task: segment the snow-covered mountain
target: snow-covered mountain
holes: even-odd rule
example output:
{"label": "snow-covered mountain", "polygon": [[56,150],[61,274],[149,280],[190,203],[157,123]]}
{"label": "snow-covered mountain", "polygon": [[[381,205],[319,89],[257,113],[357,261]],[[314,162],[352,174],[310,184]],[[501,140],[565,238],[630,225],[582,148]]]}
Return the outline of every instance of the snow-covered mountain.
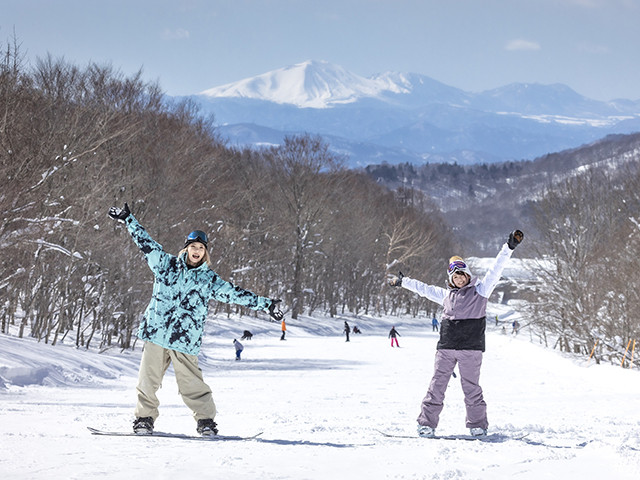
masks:
{"label": "snow-covered mountain", "polygon": [[446,103],[468,105],[472,96],[460,89],[448,86],[426,76],[413,73],[386,72],[366,78],[353,73],[340,66],[321,61],[310,61],[305,62],[275,70],[258,76],[203,91],[199,95],[207,99],[233,98],[240,99],[250,99],[303,108],[321,109],[366,100],[372,100],[391,105],[412,107],[434,103]]}
{"label": "snow-covered mountain", "polygon": [[314,108],[319,109],[371,99],[391,104],[402,104],[413,107],[421,107],[436,103],[467,107],[494,113],[512,113],[518,115],[550,115],[584,117],[589,118],[613,116],[613,122],[619,117],[640,112],[640,102],[624,101],[601,102],[589,99],[562,84],[544,85],[537,83],[515,83],[478,93],[470,93],[444,84],[424,75],[389,71],[366,78],[353,73],[340,66],[321,61],[310,60],[236,82],[206,90],[198,95],[208,99],[225,98],[242,98],[291,105],[301,108]]}
{"label": "snow-covered mountain", "polygon": [[307,61],[302,63],[286,67],[247,79],[207,90],[201,93],[206,98],[245,98],[292,105],[302,108],[327,108],[333,105],[351,103],[363,98],[380,98],[383,92],[406,93],[410,91],[396,83],[382,78],[365,78],[348,71],[342,67],[321,61]]}
{"label": "snow-covered mountain", "polygon": [[[612,133],[629,133],[640,131],[640,101],[621,99],[605,102],[592,100],[561,84],[548,85],[517,83],[478,93],[467,92],[416,73],[385,72],[366,78],[327,62],[307,61],[237,82],[210,89],[192,97],[206,113],[213,113],[232,143],[258,145],[272,142],[287,132],[305,132],[322,135],[332,145],[337,141],[350,147],[340,152],[351,157],[353,166],[373,163],[405,161],[409,158],[458,158],[453,152],[471,152],[469,158],[483,162],[527,159],[594,141]],[[243,131],[242,137],[235,137],[232,131]],[[228,128],[242,123],[242,129]],[[381,154],[381,146],[391,155]]]}

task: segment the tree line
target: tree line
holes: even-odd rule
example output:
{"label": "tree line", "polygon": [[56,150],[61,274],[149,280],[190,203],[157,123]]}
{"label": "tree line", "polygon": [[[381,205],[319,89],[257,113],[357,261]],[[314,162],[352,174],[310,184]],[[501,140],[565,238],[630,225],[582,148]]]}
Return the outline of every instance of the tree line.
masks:
{"label": "tree line", "polygon": [[[262,295],[283,299],[291,318],[320,311],[334,317],[343,313],[432,313],[433,303],[385,287],[387,275],[401,268],[407,273],[444,282],[444,265],[453,248],[450,231],[437,208],[425,195],[400,189],[395,193],[377,184],[364,173],[345,169],[342,160],[318,137],[304,135],[286,138],[282,145],[257,150],[229,147],[216,132],[213,118],[203,116],[191,102],[167,103],[158,83],[143,81],[142,71],[128,77],[109,65],[90,64],[80,67],[50,55],[29,65],[15,40],[5,48],[0,65],[0,245],[0,331],[55,344],[63,340],[85,348],[132,348],[139,319],[151,295],[152,274],[123,226],[107,217],[108,207],[128,202],[134,215],[167,252],[177,254],[191,229],[205,230],[210,236],[210,251],[215,270],[226,279]],[[234,306],[216,303],[215,313],[256,314]]]}

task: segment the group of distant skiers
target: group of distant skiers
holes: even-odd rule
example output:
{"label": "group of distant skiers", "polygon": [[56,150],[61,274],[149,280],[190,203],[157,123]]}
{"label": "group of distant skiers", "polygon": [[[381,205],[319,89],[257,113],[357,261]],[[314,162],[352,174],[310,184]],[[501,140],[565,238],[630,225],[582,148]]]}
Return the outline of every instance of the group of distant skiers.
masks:
{"label": "group of distant skiers", "polygon": [[[138,330],[138,337],[144,341],[139,373],[133,431],[138,434],[152,434],[158,414],[159,403],[156,393],[169,366],[173,364],[176,378],[183,401],[192,411],[197,424],[197,432],[204,436],[217,435],[216,410],[211,390],[204,381],[197,357],[200,350],[210,299],[243,306],[269,314],[275,320],[281,322],[281,340],[285,340],[286,328],[284,313],[279,307],[280,300],[260,296],[222,279],[211,268],[207,234],[200,230],[194,230],[186,237],[183,248],[177,256],[166,253],[139,223],[125,203],[123,208],[111,207],[108,213],[110,217],[125,224],[133,240],[142,252],[154,276],[153,293]],[[466,425],[472,435],[486,435],[488,426],[486,407],[479,381],[480,371],[485,344],[486,308],[488,300],[517,245],[523,240],[523,233],[516,229],[510,235],[483,278],[472,277],[471,270],[461,257],[451,257],[447,271],[447,288],[427,284],[399,273],[388,281],[390,286],[405,288],[442,306],[443,310],[441,322],[433,317],[431,330],[439,332],[433,377],[423,400],[418,418],[418,435],[433,438],[438,424],[447,385],[457,363],[460,373],[466,408]],[[392,347],[399,347],[397,337],[401,335],[393,327],[389,333]],[[236,360],[241,360],[243,345],[235,338]],[[344,332],[348,343],[351,329],[345,321]],[[251,339],[251,333],[246,331],[241,339]]]}

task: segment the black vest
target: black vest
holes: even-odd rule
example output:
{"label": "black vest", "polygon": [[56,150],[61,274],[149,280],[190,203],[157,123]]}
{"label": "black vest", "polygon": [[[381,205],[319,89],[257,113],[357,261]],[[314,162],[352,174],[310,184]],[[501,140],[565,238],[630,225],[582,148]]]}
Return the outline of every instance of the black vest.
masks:
{"label": "black vest", "polygon": [[458,320],[442,319],[440,330],[440,339],[437,345],[437,349],[466,350],[476,350],[485,351],[485,339],[486,317],[478,319],[464,319]]}

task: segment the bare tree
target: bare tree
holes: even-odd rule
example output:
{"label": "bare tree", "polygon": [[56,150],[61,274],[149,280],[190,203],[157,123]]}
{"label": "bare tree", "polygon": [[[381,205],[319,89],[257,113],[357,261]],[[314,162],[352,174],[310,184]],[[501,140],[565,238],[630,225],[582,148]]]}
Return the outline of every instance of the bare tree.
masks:
{"label": "bare tree", "polygon": [[602,333],[603,316],[612,291],[607,266],[617,255],[614,240],[622,225],[618,210],[618,204],[610,188],[610,179],[595,171],[589,171],[549,190],[543,199],[535,207],[535,226],[541,237],[531,243],[537,252],[538,261],[536,271],[541,280],[539,300],[530,304],[530,319],[544,338],[549,333],[557,339],[555,345],[563,350],[572,351],[578,346],[594,345],[597,337]]}
{"label": "bare tree", "polygon": [[321,138],[304,135],[297,137],[286,137],[282,146],[273,148],[266,157],[270,167],[270,183],[273,187],[272,197],[275,202],[275,208],[280,212],[281,224],[293,237],[293,254],[292,261],[293,277],[291,285],[291,314],[293,319],[297,318],[303,307],[303,287],[305,262],[308,250],[318,241],[314,236],[318,224],[327,208],[327,201],[332,194],[332,187],[336,180],[336,174],[341,168],[341,160],[329,151],[328,146]]}

